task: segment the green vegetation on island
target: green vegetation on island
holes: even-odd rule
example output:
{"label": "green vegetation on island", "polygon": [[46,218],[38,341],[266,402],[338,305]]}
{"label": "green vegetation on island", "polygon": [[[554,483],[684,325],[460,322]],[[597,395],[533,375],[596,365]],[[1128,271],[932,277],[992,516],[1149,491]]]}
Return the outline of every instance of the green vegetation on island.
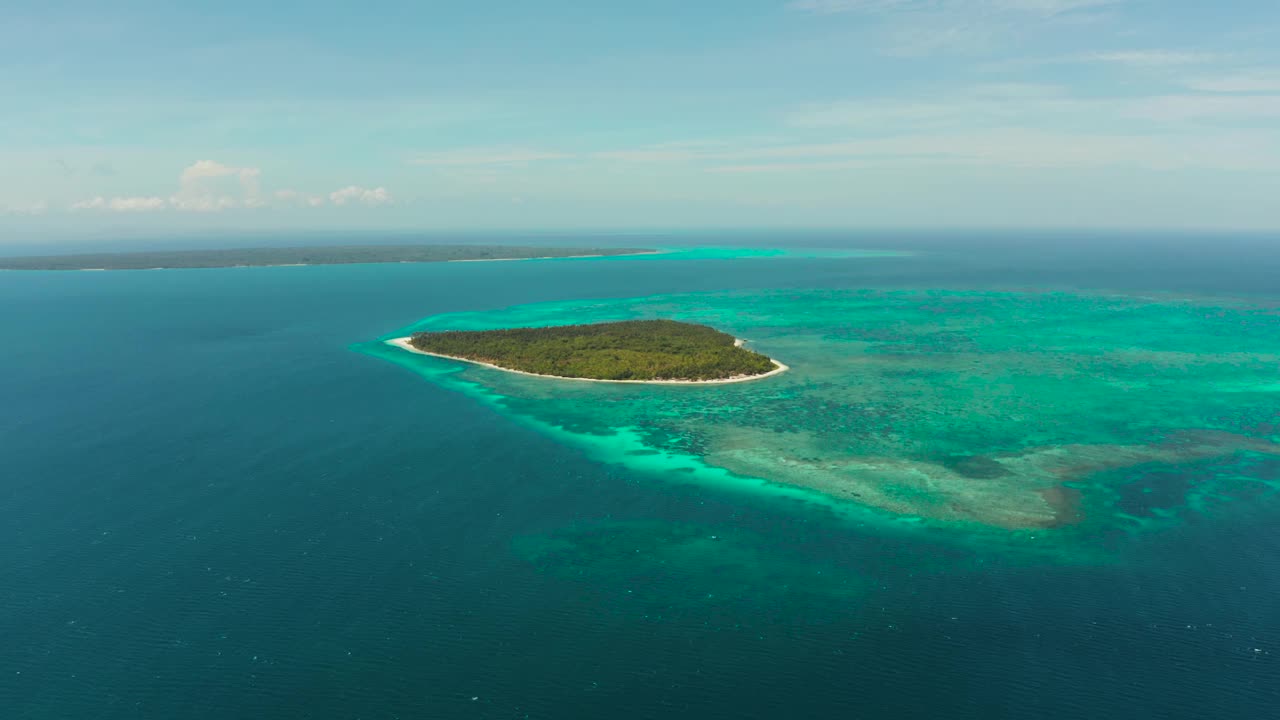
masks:
{"label": "green vegetation on island", "polygon": [[419,332],[410,337],[410,344],[420,351],[491,364],[498,367],[543,375],[600,380],[677,381],[709,381],[763,375],[779,368],[769,357],[740,347],[733,336],[705,326],[668,320],[648,320],[565,326],[477,331]]}
{"label": "green vegetation on island", "polygon": [[376,263],[413,263],[492,260],[512,260],[590,256],[612,256],[649,253],[655,251],[635,248],[583,248],[475,245],[363,245],[359,246],[331,246],[159,251],[16,257],[0,257],[0,269],[15,270],[120,270],[243,267],[294,265],[322,265]]}

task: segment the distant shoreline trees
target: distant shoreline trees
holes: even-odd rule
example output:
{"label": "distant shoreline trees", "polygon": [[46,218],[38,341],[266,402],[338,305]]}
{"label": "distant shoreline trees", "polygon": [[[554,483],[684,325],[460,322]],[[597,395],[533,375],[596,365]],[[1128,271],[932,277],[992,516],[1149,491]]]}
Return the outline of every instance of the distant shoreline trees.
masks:
{"label": "distant shoreline trees", "polygon": [[23,257],[0,257],[0,270],[110,270],[218,268],[287,265],[311,265],[442,262],[472,260],[512,260],[582,256],[607,256],[650,253],[656,251],[631,248],[581,248],[475,245],[367,245],[158,251]]}

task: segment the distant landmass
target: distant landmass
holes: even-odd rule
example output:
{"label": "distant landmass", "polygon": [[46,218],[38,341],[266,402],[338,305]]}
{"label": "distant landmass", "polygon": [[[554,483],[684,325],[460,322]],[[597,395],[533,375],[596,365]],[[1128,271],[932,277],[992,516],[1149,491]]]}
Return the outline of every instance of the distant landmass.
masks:
{"label": "distant landmass", "polygon": [[394,345],[416,352],[472,362],[511,371],[562,378],[620,382],[735,382],[763,377],[785,371],[787,367],[759,353],[744,348],[741,340],[706,326],[669,320],[647,320],[564,326],[476,331],[425,332],[391,341]]}
{"label": "distant landmass", "polygon": [[135,252],[16,257],[0,257],[0,269],[15,270],[118,270],[208,268],[379,263],[408,263],[515,260],[611,256],[652,253],[656,250],[629,248],[581,248],[469,245],[392,245],[331,246]]}

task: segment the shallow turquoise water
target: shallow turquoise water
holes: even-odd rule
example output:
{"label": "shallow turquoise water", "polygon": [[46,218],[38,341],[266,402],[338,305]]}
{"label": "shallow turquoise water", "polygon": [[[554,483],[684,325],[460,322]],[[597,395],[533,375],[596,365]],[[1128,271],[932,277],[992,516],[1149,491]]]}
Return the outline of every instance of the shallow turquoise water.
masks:
{"label": "shallow turquoise water", "polygon": [[[1268,389],[1280,374],[1280,311],[1273,303],[1224,299],[1076,293],[824,289],[671,295],[522,305],[497,311],[436,315],[390,335],[426,330],[489,329],[665,317],[707,324],[734,334],[792,367],[785,375],[750,383],[693,387],[614,385],[534,378],[414,354],[375,342],[359,348],[414,370],[432,381],[470,395],[559,439],[588,449],[593,457],[658,476],[783,497],[801,497],[858,521],[929,520],[951,525],[965,541],[981,526],[1038,532],[1039,540],[1077,541],[1082,532],[1148,527],[1115,502],[1115,488],[1099,480],[1110,469],[1214,460],[1224,477],[1236,477],[1239,464],[1280,467],[1275,401]],[[1201,483],[1167,511],[1186,507],[1200,495],[1230,492],[1216,483]],[[1260,474],[1257,492],[1273,494],[1280,486],[1274,471]]]}
{"label": "shallow turquoise water", "polygon": [[[124,273],[0,274],[0,328],[9,340],[0,361],[0,541],[6,570],[0,592],[0,708],[5,718],[584,717],[1266,717],[1276,701],[1279,575],[1273,459],[1219,435],[1174,445],[1184,455],[1095,469],[1081,489],[1084,523],[1031,530],[901,512],[753,477],[722,449],[746,433],[774,459],[781,423],[808,425],[816,458],[860,449],[832,437],[882,432],[875,415],[848,413],[885,387],[897,388],[889,420],[897,442],[924,448],[910,456],[978,476],[994,474],[1000,448],[1074,444],[1151,446],[1164,434],[1196,429],[1273,442],[1277,426],[1266,362],[1272,347],[1275,251],[1214,242],[1190,259],[1140,252],[1121,242],[1051,261],[1017,249],[910,247],[917,255],[865,257],[799,252],[770,257],[718,251],[685,258]],[[350,351],[413,324],[639,310],[690,312],[725,326],[796,368],[767,386],[556,391],[445,363]],[[1049,404],[1025,409],[1054,420],[1025,433],[1008,410],[1020,395],[1060,387]],[[849,327],[895,329],[872,338],[830,334],[832,307],[851,312]],[[923,311],[922,295],[986,308],[954,319]],[[987,386],[965,388],[951,365],[979,359],[990,366]],[[858,366],[829,363],[828,346],[855,348]],[[761,297],[791,325],[742,309]]]}

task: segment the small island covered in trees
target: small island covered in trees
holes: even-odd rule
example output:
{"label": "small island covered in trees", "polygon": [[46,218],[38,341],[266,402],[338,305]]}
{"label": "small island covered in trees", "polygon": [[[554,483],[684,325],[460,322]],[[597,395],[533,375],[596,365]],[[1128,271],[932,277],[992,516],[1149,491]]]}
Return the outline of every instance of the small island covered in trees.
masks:
{"label": "small island covered in trees", "polygon": [[197,250],[175,250],[42,256],[0,257],[0,270],[109,270],[176,269],[379,263],[415,263],[543,259],[648,254],[658,251],[632,248],[583,248],[479,245],[347,245],[339,246],[283,247]]}
{"label": "small island covered in trees", "polygon": [[742,341],[707,326],[668,320],[644,320],[580,325],[476,331],[423,332],[390,341],[393,345],[415,352],[471,362],[509,371],[560,378],[614,382],[678,383],[737,382],[762,378],[788,370],[787,366],[744,347]]}

